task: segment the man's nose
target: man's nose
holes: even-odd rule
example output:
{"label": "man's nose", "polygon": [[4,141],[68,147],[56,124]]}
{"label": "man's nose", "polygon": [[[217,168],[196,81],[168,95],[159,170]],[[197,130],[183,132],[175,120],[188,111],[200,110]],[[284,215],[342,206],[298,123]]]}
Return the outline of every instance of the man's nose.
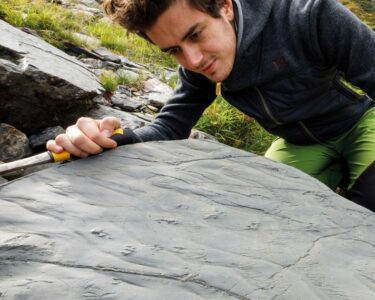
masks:
{"label": "man's nose", "polygon": [[183,51],[184,51],[184,59],[186,63],[186,67],[189,69],[194,70],[199,69],[203,60],[203,54],[199,47],[195,45],[194,45],[186,47]]}

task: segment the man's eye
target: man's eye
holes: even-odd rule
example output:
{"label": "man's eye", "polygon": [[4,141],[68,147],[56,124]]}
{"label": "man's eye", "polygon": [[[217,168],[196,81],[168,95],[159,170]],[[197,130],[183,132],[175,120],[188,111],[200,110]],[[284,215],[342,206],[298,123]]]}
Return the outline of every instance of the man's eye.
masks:
{"label": "man's eye", "polygon": [[201,32],[202,31],[197,31],[199,32],[195,32],[191,35],[190,36],[190,40],[195,41],[197,41],[199,39]]}
{"label": "man's eye", "polygon": [[173,49],[169,49],[167,52],[168,54],[173,56],[179,53],[179,48],[171,48]]}

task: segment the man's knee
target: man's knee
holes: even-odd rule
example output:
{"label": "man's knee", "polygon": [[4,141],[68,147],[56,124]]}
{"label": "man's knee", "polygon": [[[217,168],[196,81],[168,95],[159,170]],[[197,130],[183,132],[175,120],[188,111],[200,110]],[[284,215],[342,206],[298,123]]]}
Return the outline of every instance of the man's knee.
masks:
{"label": "man's knee", "polygon": [[375,161],[368,166],[364,172],[360,175],[348,193],[348,199],[375,212]]}

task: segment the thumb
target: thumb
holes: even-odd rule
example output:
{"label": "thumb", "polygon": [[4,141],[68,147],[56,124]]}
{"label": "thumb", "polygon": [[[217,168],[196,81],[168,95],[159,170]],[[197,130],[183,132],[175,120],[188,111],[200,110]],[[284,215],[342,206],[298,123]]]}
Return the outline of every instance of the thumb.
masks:
{"label": "thumb", "polygon": [[101,120],[99,125],[99,129],[101,133],[102,134],[106,137],[108,138],[111,137],[114,130],[120,127],[120,121],[118,118],[114,117],[106,117]]}

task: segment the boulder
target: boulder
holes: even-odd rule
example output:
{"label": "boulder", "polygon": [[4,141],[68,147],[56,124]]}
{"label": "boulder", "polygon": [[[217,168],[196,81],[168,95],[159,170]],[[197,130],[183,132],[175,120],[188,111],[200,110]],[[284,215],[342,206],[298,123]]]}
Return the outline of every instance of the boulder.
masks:
{"label": "boulder", "polygon": [[29,145],[29,140],[25,134],[12,126],[8,124],[0,123],[0,161],[7,162],[23,158],[31,154],[32,151]]}
{"label": "boulder", "polygon": [[125,146],[91,157],[38,172],[0,187],[0,294],[3,299],[195,299],[375,299],[375,214],[335,194],[324,185],[295,169],[212,141],[184,140],[185,141],[152,142]]}
{"label": "boulder", "polygon": [[29,135],[35,133],[40,129],[57,125],[65,126],[73,122],[86,111],[94,105],[93,98],[103,91],[101,86],[94,74],[88,70],[83,63],[59,50],[35,36],[24,32],[11,26],[0,19],[0,100],[0,122],[8,123]]}

